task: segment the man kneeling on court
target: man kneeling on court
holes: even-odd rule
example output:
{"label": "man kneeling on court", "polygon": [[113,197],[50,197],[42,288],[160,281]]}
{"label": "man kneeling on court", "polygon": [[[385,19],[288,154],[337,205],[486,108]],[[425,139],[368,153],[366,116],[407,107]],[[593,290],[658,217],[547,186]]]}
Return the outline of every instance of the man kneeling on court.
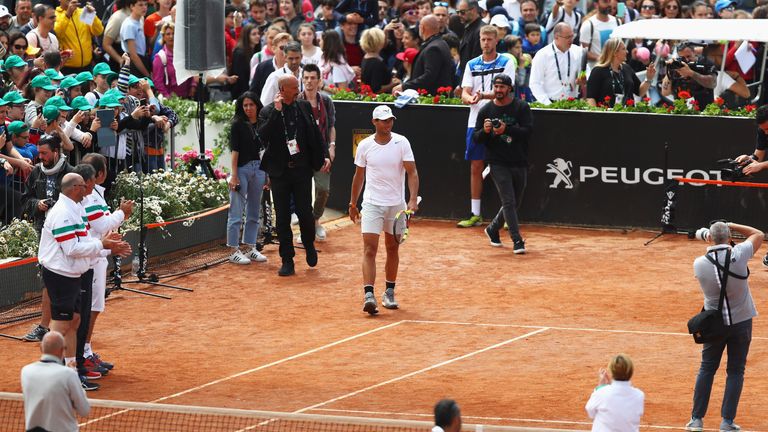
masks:
{"label": "man kneeling on court", "polygon": [[[364,311],[372,315],[378,313],[374,290],[376,271],[375,261],[381,232],[385,230],[385,244],[387,256],[385,266],[386,289],[382,297],[383,307],[396,310],[398,306],[394,296],[394,292],[399,262],[399,245],[392,233],[395,215],[406,208],[404,184],[406,171],[408,175],[408,188],[411,196],[406,209],[416,212],[418,208],[417,201],[419,182],[414,156],[408,139],[401,135],[391,132],[395,117],[388,106],[381,105],[374,109],[372,122],[376,130],[375,134],[364,139],[358,145],[355,158],[356,169],[353,179],[349,209],[350,218],[354,222],[361,221],[364,251],[363,261]],[[364,184],[362,218],[357,206],[359,196]]]}
{"label": "man kneeling on court", "polygon": [[99,256],[107,256],[111,253],[124,257],[130,255],[131,247],[116,235],[100,240],[89,236],[86,224],[85,211],[81,203],[88,192],[85,181],[79,174],[69,173],[62,178],[60,198],[49,211],[42,229],[38,255],[43,281],[50,293],[52,318],[51,330],[59,331],[66,339],[65,365],[75,367],[76,334],[79,324],[80,293],[86,283],[91,284],[93,279],[85,280],[80,276],[89,271],[91,258]]}

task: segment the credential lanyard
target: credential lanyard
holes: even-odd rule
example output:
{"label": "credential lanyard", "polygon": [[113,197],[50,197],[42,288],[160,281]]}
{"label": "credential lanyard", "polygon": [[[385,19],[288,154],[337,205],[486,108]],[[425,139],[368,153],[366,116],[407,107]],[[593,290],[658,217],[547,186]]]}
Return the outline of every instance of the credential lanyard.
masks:
{"label": "credential lanyard", "polygon": [[[553,43],[552,48],[556,65],[558,77],[562,85],[566,85],[567,84],[562,77],[557,54],[557,49],[556,51],[555,47]],[[567,64],[567,68],[566,79],[570,79],[571,58],[569,49],[565,53],[568,61]]]}
{"label": "credential lanyard", "polygon": [[285,112],[288,107],[286,104],[281,112],[281,117],[284,128],[284,131],[286,142],[290,141],[296,138],[297,133],[298,129],[298,115],[294,115],[294,120],[296,123],[296,128],[294,132],[294,136],[291,138],[289,138],[287,127],[285,120]]}

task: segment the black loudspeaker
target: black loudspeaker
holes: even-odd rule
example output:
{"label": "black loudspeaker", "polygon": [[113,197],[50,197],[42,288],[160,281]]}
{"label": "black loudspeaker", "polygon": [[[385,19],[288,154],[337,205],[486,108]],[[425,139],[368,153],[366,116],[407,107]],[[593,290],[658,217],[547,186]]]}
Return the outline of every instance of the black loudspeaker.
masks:
{"label": "black loudspeaker", "polygon": [[185,55],[186,53],[185,65],[186,69],[202,71],[207,70],[220,69],[226,66],[226,59],[224,35],[224,0],[185,0],[185,18],[186,38]]}

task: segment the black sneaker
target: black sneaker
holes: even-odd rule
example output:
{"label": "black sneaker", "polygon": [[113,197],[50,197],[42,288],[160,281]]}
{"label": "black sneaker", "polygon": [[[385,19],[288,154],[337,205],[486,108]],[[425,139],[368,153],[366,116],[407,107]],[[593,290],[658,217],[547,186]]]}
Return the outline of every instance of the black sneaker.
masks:
{"label": "black sneaker", "polygon": [[514,254],[525,254],[526,252],[525,246],[525,242],[521,239],[514,241],[514,248],[513,250]]}
{"label": "black sneaker", "polygon": [[79,376],[83,390],[88,391],[94,391],[99,389],[101,385],[94,383],[91,382],[83,376],[79,374]]}
{"label": "black sneaker", "polygon": [[44,335],[50,331],[49,329],[42,326],[38,324],[35,328],[31,330],[28,334],[23,337],[24,341],[37,342],[41,341]]}
{"label": "black sneaker", "polygon": [[485,233],[490,242],[490,245],[494,247],[501,247],[502,245],[500,237],[499,232],[495,230],[492,230],[490,225],[483,229]]}
{"label": "black sneaker", "polygon": [[310,245],[305,245],[306,261],[309,267],[316,267],[318,260],[318,256],[317,251],[313,244],[308,244]]}
{"label": "black sneaker", "polygon": [[282,265],[278,272],[279,277],[280,276],[288,276],[293,275],[295,274],[294,263],[292,259],[285,259],[287,260],[283,260]]}

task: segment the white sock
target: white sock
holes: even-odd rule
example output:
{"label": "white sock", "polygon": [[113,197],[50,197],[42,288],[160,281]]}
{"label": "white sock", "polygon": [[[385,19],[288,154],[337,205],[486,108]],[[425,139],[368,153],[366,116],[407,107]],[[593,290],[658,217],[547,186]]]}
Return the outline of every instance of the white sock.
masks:
{"label": "white sock", "polygon": [[481,200],[479,199],[471,199],[471,211],[473,215],[478,215],[478,217],[481,213]]}
{"label": "white sock", "polygon": [[91,344],[89,343],[85,343],[84,350],[84,357],[87,358],[91,356],[92,356],[93,352],[92,351]]}
{"label": "white sock", "polygon": [[76,369],[76,361],[75,357],[65,357],[65,366],[72,367],[70,368]]}

